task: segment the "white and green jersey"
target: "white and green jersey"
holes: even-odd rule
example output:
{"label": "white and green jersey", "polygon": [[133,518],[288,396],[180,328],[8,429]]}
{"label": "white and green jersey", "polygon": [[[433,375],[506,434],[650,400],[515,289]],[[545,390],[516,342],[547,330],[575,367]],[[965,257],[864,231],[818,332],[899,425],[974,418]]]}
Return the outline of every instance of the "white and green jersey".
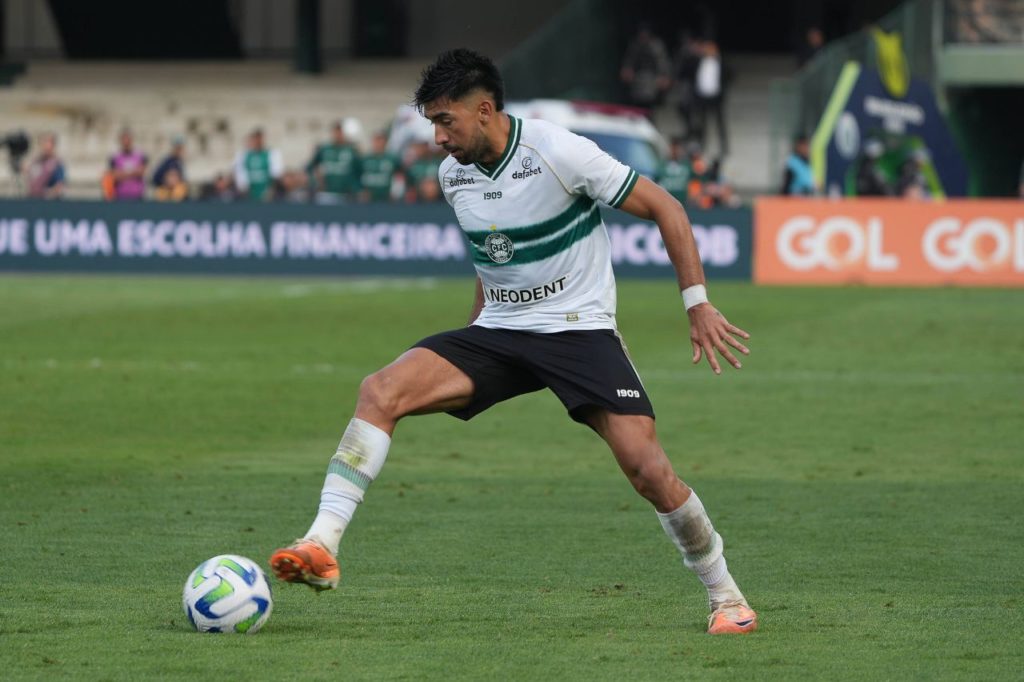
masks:
{"label": "white and green jersey", "polygon": [[619,208],[634,187],[639,175],[597,147],[593,142],[548,122],[512,118],[507,146],[493,168],[459,164],[452,156],[445,159],[438,172],[442,188],[468,238],[474,263],[483,285],[485,305],[475,324],[485,327],[544,332],[592,329],[615,329],[616,296],[608,236],[596,202]]}

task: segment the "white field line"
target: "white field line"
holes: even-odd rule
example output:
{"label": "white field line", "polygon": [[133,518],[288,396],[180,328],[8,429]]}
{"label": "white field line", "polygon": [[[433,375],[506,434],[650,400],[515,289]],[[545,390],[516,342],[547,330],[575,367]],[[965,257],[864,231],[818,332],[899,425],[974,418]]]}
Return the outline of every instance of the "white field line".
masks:
{"label": "white field line", "polygon": [[436,288],[437,280],[433,278],[373,278],[317,283],[291,284],[283,286],[280,290],[280,294],[287,298],[295,298],[324,293],[343,293],[368,294],[383,291],[427,290]]}

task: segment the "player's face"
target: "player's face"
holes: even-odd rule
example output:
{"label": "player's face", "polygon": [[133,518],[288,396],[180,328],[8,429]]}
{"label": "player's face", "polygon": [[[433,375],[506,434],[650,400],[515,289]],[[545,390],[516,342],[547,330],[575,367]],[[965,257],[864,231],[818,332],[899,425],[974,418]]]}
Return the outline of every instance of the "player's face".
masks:
{"label": "player's face", "polygon": [[480,111],[478,97],[469,96],[460,100],[437,100],[424,106],[424,116],[434,124],[435,143],[456,159],[461,164],[465,165],[484,160],[489,152],[489,144],[483,127],[484,119]]}

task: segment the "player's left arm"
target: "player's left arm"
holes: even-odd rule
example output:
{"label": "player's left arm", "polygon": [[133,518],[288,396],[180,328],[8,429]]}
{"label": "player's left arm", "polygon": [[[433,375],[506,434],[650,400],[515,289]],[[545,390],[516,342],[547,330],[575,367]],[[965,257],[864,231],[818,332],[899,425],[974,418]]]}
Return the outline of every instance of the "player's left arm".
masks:
{"label": "player's left arm", "polygon": [[[640,177],[633,189],[619,208],[642,219],[654,221],[658,226],[669,258],[674,267],[681,292],[696,286],[705,287],[705,278],[699,253],[687,215],[681,204],[665,190],[645,177]],[[746,356],[750,351],[736,337],[749,340],[750,334],[733,325],[713,306],[705,301],[689,308],[688,313],[694,364],[698,363],[703,354],[716,375],[721,372],[715,350],[738,370],[742,365],[731,351],[730,346]]]}

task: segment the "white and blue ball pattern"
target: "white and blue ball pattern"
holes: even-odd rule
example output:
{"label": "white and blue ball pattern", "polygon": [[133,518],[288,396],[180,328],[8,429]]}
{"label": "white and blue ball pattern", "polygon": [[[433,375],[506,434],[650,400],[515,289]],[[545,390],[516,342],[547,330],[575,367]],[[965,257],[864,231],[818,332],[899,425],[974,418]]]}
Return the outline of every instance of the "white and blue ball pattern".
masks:
{"label": "white and blue ball pattern", "polygon": [[220,555],[203,562],[190,575],[183,589],[183,608],[190,623],[198,632],[229,632],[251,634],[258,632],[271,614],[273,603],[271,589],[268,579],[259,566],[250,559],[235,555]]}

